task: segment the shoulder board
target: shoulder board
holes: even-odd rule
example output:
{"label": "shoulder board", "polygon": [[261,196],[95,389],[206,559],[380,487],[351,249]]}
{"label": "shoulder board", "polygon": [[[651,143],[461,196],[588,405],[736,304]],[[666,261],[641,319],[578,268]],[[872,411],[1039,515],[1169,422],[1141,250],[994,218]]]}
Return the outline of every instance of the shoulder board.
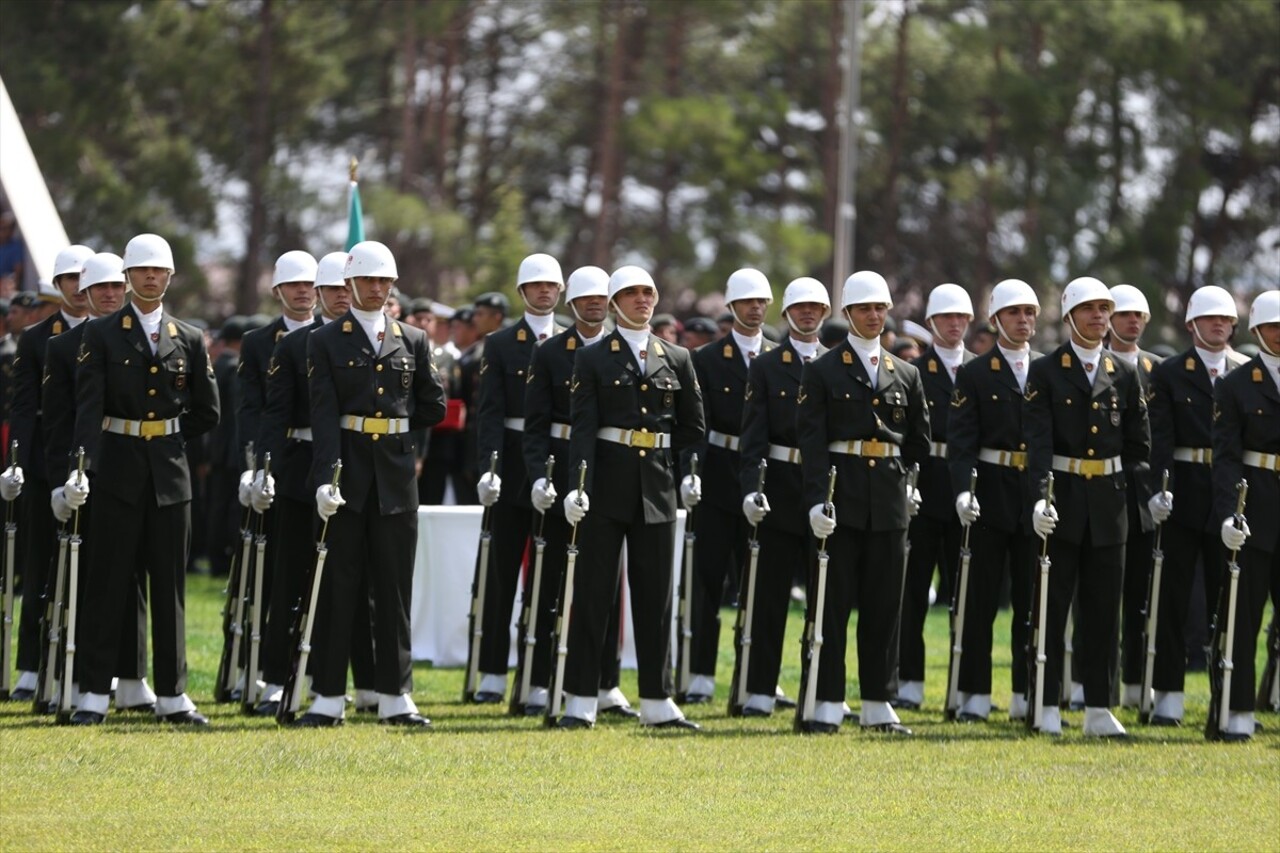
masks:
{"label": "shoulder board", "polygon": [[402,337],[402,331],[400,326],[398,322],[392,321],[392,332],[395,337]]}
{"label": "shoulder board", "polygon": [[565,345],[565,349],[569,351],[576,350],[577,346],[577,337],[572,335],[567,337]]}
{"label": "shoulder board", "polygon": [[353,323],[349,320],[345,320],[342,324],[341,331],[344,333],[352,333]]}
{"label": "shoulder board", "polygon": [[847,350],[842,353],[842,362],[847,365],[851,365],[853,361],[852,353]]}
{"label": "shoulder board", "polygon": [[1070,353],[1066,353],[1064,352],[1061,357],[1060,364],[1062,368],[1070,368],[1072,365],[1072,361]]}
{"label": "shoulder board", "polygon": [[523,329],[518,329],[516,333],[516,340],[519,342],[525,342],[527,339],[527,332]]}
{"label": "shoulder board", "polygon": [[653,345],[653,349],[656,355],[661,356],[665,356],[665,351],[660,342],[655,341]]}
{"label": "shoulder board", "polygon": [[792,354],[790,350],[786,350],[781,354],[781,359],[782,363],[787,364],[792,363]]}
{"label": "shoulder board", "polygon": [[122,328],[126,330],[131,330],[133,325],[133,320],[131,314],[125,314],[122,318]]}
{"label": "shoulder board", "polygon": [[728,359],[733,358],[733,348],[731,344],[725,344],[723,348],[723,358]]}
{"label": "shoulder board", "polygon": [[938,371],[937,364],[936,360],[932,358],[928,360],[927,369],[930,374],[936,374]]}
{"label": "shoulder board", "polygon": [[168,333],[171,338],[176,338],[178,335],[178,331],[175,323],[171,321],[167,324],[167,329]]}

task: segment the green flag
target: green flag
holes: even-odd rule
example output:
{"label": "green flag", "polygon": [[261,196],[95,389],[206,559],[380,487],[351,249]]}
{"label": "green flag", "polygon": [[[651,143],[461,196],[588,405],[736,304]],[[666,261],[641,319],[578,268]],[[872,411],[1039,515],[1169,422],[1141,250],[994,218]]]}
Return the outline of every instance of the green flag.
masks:
{"label": "green flag", "polygon": [[350,251],[355,244],[365,240],[365,235],[362,208],[358,185],[353,179],[350,183],[349,203],[348,232],[346,244],[346,251]]}

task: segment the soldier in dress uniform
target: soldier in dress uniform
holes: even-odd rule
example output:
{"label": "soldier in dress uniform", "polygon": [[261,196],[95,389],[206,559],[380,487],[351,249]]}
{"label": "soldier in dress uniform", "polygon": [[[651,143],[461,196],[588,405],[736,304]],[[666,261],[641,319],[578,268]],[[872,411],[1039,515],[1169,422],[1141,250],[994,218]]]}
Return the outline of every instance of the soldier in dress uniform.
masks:
{"label": "soldier in dress uniform", "polygon": [[480,377],[479,373],[483,354],[484,339],[479,335],[474,322],[474,309],[468,306],[457,309],[449,322],[459,353],[457,357],[457,385],[450,390],[453,398],[459,400],[462,406],[461,417],[462,426],[458,441],[459,446],[451,460],[450,475],[455,487],[457,504],[462,505],[478,505],[476,485],[480,473],[476,469],[476,423]]}
{"label": "soldier in dress uniform", "polygon": [[96,494],[88,539],[100,545],[89,550],[86,599],[96,603],[84,616],[79,710],[71,717],[74,724],[98,724],[104,721],[117,657],[122,620],[136,611],[129,603],[136,592],[135,572],[145,570],[149,578],[157,718],[163,722],[203,726],[209,723],[186,694],[185,614],[184,601],[192,488],[184,441],[208,431],[219,421],[218,395],[202,333],[168,314],[161,304],[175,270],[170,245],[156,234],[141,234],[128,242],[123,267],[133,292],[132,303],[86,327],[78,358],[77,409],[72,446],[84,448],[87,478],[80,483],[73,471],[62,489],[72,510],[86,503],[91,484]]}
{"label": "soldier in dress uniform", "polygon": [[[1214,455],[1212,473],[1215,517],[1220,518],[1220,538],[1225,549],[1238,551],[1239,576],[1232,659],[1234,664],[1227,725],[1211,727],[1212,736],[1225,741],[1248,741],[1255,731],[1255,664],[1257,639],[1268,594],[1275,606],[1280,606],[1280,528],[1273,522],[1280,512],[1280,405],[1280,290],[1272,289],[1257,296],[1251,306],[1249,325],[1259,344],[1259,354],[1216,383],[1212,441]],[[1272,521],[1260,523],[1256,534],[1246,523],[1238,530],[1232,518],[1237,506],[1237,485],[1243,478],[1248,484],[1246,515]],[[1225,563],[1211,565],[1206,557],[1206,573],[1225,574]],[[1226,625],[1226,613],[1219,613],[1217,618]]]}
{"label": "soldier in dress uniform", "polygon": [[[517,287],[525,304],[524,316],[517,322],[487,336],[480,371],[479,409],[477,415],[477,465],[483,472],[476,486],[481,505],[492,508],[490,520],[492,535],[478,668],[481,677],[471,700],[480,703],[501,703],[505,692],[510,646],[511,616],[532,513],[522,445],[527,377],[535,346],[562,331],[555,324],[553,312],[565,285],[560,265],[552,256],[538,253],[523,259],[517,272]],[[488,471],[492,452],[498,453],[499,465],[496,474]]]}
{"label": "soldier in dress uniform", "polygon": [[744,267],[729,275],[725,295],[732,327],[721,337],[693,353],[693,363],[703,395],[707,439],[690,449],[685,458],[697,451],[703,463],[698,480],[707,484],[707,499],[703,503],[700,484],[687,475],[681,482],[681,499],[687,508],[697,507],[698,536],[694,548],[690,681],[686,696],[677,698],[694,704],[710,701],[714,693],[720,630],[720,606],[727,576],[735,586],[738,568],[746,563],[748,529],[742,514],[739,480],[742,466],[739,449],[749,365],[757,356],[776,348],[761,332],[766,310],[774,299],[768,280],[760,271]]}
{"label": "soldier in dress uniform", "polygon": [[[829,557],[823,618],[825,642],[817,671],[806,676],[817,679],[814,718],[801,721],[804,732],[836,733],[845,716],[847,626],[855,597],[859,605],[857,632],[858,680],[862,703],[859,723],[864,730],[910,735],[890,704],[896,689],[906,536],[910,517],[919,509],[919,492],[907,484],[907,467],[927,459],[931,443],[927,402],[918,370],[883,351],[880,338],[892,300],[886,280],[873,271],[858,271],[844,282],[841,305],[850,330],[847,339],[804,368],[797,415],[797,436],[803,470],[803,501],[814,537],[826,538]],[[833,466],[838,470],[832,516],[823,511],[828,491],[828,470]],[[810,607],[817,607],[811,580]]]}
{"label": "soldier in dress uniform", "polygon": [[[1159,470],[1152,470],[1152,477],[1141,478],[1127,474],[1127,499],[1129,532],[1126,546],[1125,575],[1122,597],[1121,680],[1122,684],[1121,707],[1138,707],[1145,655],[1142,640],[1145,624],[1146,599],[1149,591],[1155,523],[1148,506],[1152,490],[1152,480],[1159,482]],[[1150,317],[1149,305],[1143,292],[1132,285],[1120,284],[1109,289],[1116,306],[1110,319],[1108,351],[1135,367],[1144,399],[1150,404],[1152,396],[1152,374],[1161,357],[1140,348],[1139,343]],[[1153,451],[1156,429],[1153,419],[1152,426]]]}
{"label": "soldier in dress uniform", "polygon": [[1151,472],[1156,479],[1166,470],[1170,471],[1169,491],[1152,495],[1147,503],[1155,521],[1163,522],[1162,547],[1164,554],[1152,687],[1155,691],[1150,723],[1160,726],[1179,726],[1184,716],[1184,685],[1186,669],[1186,628],[1197,561],[1203,561],[1207,618],[1211,623],[1226,556],[1221,543],[1220,518],[1214,501],[1211,470],[1213,466],[1212,437],[1213,401],[1217,382],[1248,359],[1229,348],[1238,317],[1234,296],[1222,288],[1208,285],[1193,292],[1187,306],[1185,322],[1194,342],[1188,350],[1163,362],[1153,371],[1150,411],[1152,437]]}
{"label": "soldier in dress uniform", "polygon": [[[957,685],[959,704],[957,719],[964,722],[986,721],[991,711],[993,625],[997,612],[1002,583],[1007,566],[1011,591],[1012,695],[1009,718],[1019,720],[1026,717],[1027,668],[1023,664],[1027,646],[1032,571],[1035,561],[1035,541],[1029,510],[1033,499],[1024,438],[1024,392],[1030,364],[1042,355],[1032,350],[1028,341],[1035,335],[1039,301],[1031,287],[1023,281],[1008,278],[992,288],[986,317],[997,331],[997,344],[959,369],[947,421],[948,457],[956,512],[962,525],[973,525],[970,535],[971,558],[965,603],[966,617],[961,639],[962,653]],[[970,492],[971,471],[978,470],[976,494]]]}
{"label": "soldier in dress uniform", "polygon": [[[827,351],[816,339],[819,328],[831,311],[827,287],[817,280],[805,277],[790,282],[784,292],[782,312],[790,330],[786,341],[751,361],[741,431],[741,509],[748,523],[756,524],[759,552],[752,619],[751,651],[746,681],[748,697],[741,709],[743,716],[770,716],[778,702],[778,682],[792,581],[796,567],[812,562],[813,552],[802,496],[802,482],[796,426],[797,403],[803,366]],[[758,495],[758,464],[760,459],[768,459],[765,495]],[[746,596],[741,594],[740,605],[745,608]]]}
{"label": "soldier in dress uniform", "polygon": [[[294,724],[315,727],[336,726],[343,720],[353,618],[363,578],[373,594],[375,675],[379,719],[386,724],[428,727],[409,694],[412,688],[409,615],[418,523],[414,430],[432,426],[444,416],[444,395],[430,358],[430,343],[422,331],[389,318],[382,310],[398,274],[394,257],[384,244],[367,240],[352,247],[344,274],[353,305],[345,315],[308,334],[308,369],[313,443],[312,482],[317,484],[316,511],[328,521],[329,553],[323,576],[317,614],[313,677],[314,703]],[[330,479],[339,458],[343,464],[341,486],[335,490]]]}
{"label": "soldier in dress uniform", "polygon": [[13,701],[30,701],[34,699],[40,655],[47,645],[40,633],[40,621],[54,552],[55,526],[48,498],[51,490],[45,464],[43,413],[41,407],[41,389],[47,341],[84,322],[88,315],[86,297],[79,293],[78,284],[84,262],[95,253],[84,245],[73,245],[57,253],[52,277],[63,304],[59,310],[22,332],[13,364],[14,384],[10,438],[18,440],[18,460],[0,476],[0,497],[9,502],[20,499],[21,563],[23,570],[23,604],[18,626],[16,665],[20,674],[9,697]]}
{"label": "soldier in dress uniform", "polygon": [[[440,328],[447,329],[453,310],[426,300],[428,313],[420,316],[421,327],[432,340],[432,357],[446,395],[446,417],[427,434],[419,477],[419,503],[425,505],[440,505],[445,503],[451,478],[450,473],[454,458],[461,452],[461,444],[464,404],[458,396],[461,384],[461,371],[454,348],[438,342]],[[453,500],[457,501],[457,486],[455,482]]]}
{"label": "soldier in dress uniform", "polygon": [[895,706],[918,709],[924,701],[925,660],[924,628],[935,565],[941,576],[940,589],[954,587],[962,528],[953,508],[953,493],[947,459],[947,419],[957,374],[962,365],[976,357],[963,346],[974,312],[969,294],[958,284],[941,284],[932,290],[926,304],[925,320],[933,333],[933,342],[912,364],[919,370],[928,404],[932,439],[929,459],[920,466],[919,487],[922,498],[921,512],[912,519],[908,534],[912,546],[908,560],[900,639],[899,682]]}
{"label": "soldier in dress uniform", "polygon": [[[239,386],[237,374],[241,345],[250,318],[239,315],[234,315],[226,319],[219,331],[214,346],[217,351],[213,358],[213,371],[222,410],[228,414],[207,435],[209,464],[208,483],[210,514],[207,524],[211,571],[214,576],[228,576],[233,556],[240,540],[236,532],[243,516],[237,503],[240,481],[246,466],[244,454],[239,451],[238,431],[234,413],[238,410]],[[238,698],[240,685],[236,685],[235,694]]]}
{"label": "soldier in dress uniform", "polygon": [[576,474],[581,462],[587,462],[586,489],[569,491],[562,504],[569,524],[582,524],[565,674],[566,709],[556,725],[565,728],[592,727],[597,716],[601,653],[619,585],[619,557],[626,539],[627,575],[634,624],[642,724],[654,727],[696,729],[671,698],[670,659],[674,537],[677,508],[676,461],[679,453],[703,439],[704,425],[701,395],[688,351],[657,339],[648,327],[659,295],[650,274],[637,266],[622,266],[609,277],[608,295],[618,326],[599,343],[578,353],[571,388],[571,430],[568,469]]}
{"label": "soldier in dress uniform", "polygon": [[1070,331],[1070,340],[1052,353],[1033,362],[1027,378],[1025,417],[1028,462],[1034,483],[1042,484],[1051,470],[1055,475],[1055,503],[1050,506],[1042,496],[1033,507],[1033,527],[1041,539],[1048,537],[1049,579],[1046,636],[1047,659],[1041,733],[1061,734],[1059,706],[1066,618],[1076,592],[1081,641],[1076,646],[1084,690],[1086,736],[1124,737],[1125,729],[1109,710],[1119,637],[1119,610],[1128,527],[1126,473],[1141,477],[1149,469],[1150,435],[1146,405],[1136,372],[1127,362],[1104,351],[1102,345],[1114,303],[1108,287],[1095,278],[1083,277],[1072,280],[1062,291],[1062,316]]}
{"label": "soldier in dress uniform", "polygon": [[[576,472],[568,468],[571,413],[571,382],[577,353],[600,342],[605,336],[604,322],[608,311],[608,273],[599,267],[587,266],[575,270],[567,280],[566,302],[576,323],[535,349],[526,387],[523,445],[526,468],[532,479],[531,498],[535,511],[546,514],[543,529],[545,542],[536,635],[538,653],[532,662],[531,684],[535,686],[525,708],[527,714],[539,713],[545,708],[553,654],[550,644],[558,598],[566,564],[566,549],[571,529],[556,498],[576,486]],[[600,655],[600,680],[597,711],[623,717],[638,717],[619,687],[619,622],[621,618],[620,603],[615,603]],[[551,484],[544,477],[547,458],[553,454],[557,460]]]}

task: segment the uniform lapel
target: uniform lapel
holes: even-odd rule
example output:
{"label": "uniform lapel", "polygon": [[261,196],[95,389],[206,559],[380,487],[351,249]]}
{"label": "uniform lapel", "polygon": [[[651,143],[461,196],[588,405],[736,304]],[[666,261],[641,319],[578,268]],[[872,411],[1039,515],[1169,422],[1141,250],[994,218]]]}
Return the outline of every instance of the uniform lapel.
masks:
{"label": "uniform lapel", "polygon": [[176,326],[168,312],[162,312],[156,355],[157,358],[163,360],[173,353],[177,348],[173,338],[176,331]]}
{"label": "uniform lapel", "polygon": [[1101,396],[1103,392],[1111,389],[1114,383],[1114,377],[1116,356],[1104,350],[1101,355],[1097,368],[1097,375],[1092,388],[1091,396],[1095,398]]}
{"label": "uniform lapel", "polygon": [[886,353],[882,349],[877,368],[877,381],[876,386],[877,390],[882,390],[893,384],[896,379],[896,372],[897,366],[896,361],[890,354]]}
{"label": "uniform lapel", "polygon": [[[1016,393],[1023,394],[1012,366],[1005,357],[998,345],[991,348],[988,368],[1000,383],[1005,385]],[[1029,351],[1026,357],[1030,360],[1031,355]]]}
{"label": "uniform lapel", "polygon": [[615,330],[600,344],[609,347],[611,359],[624,369],[634,375],[639,375],[640,371],[635,357],[628,342]]}
{"label": "uniform lapel", "polygon": [[651,376],[660,368],[665,365],[666,348],[660,339],[650,333],[646,347],[647,356],[644,362],[644,373],[646,377]]}
{"label": "uniform lapel", "polygon": [[747,374],[747,368],[744,360],[744,356],[731,332],[722,339],[722,357],[726,361],[729,372],[736,378],[745,382]]}
{"label": "uniform lapel", "polygon": [[390,359],[403,355],[406,350],[403,340],[403,332],[399,321],[388,318],[382,344],[379,355],[379,360]]}
{"label": "uniform lapel", "polygon": [[792,344],[790,336],[788,336],[782,346],[784,351],[782,355],[782,365],[785,373],[791,378],[798,383],[801,379],[803,364],[803,357],[797,352]]}
{"label": "uniform lapel", "polygon": [[1195,348],[1188,350],[1187,362],[1193,362],[1190,378],[1192,384],[1202,391],[1208,397],[1213,398],[1213,383],[1209,375],[1207,366],[1203,362]]}
{"label": "uniform lapel", "polygon": [[846,362],[849,375],[856,381],[868,388],[873,387],[871,380],[866,371],[861,359],[846,339],[840,346],[848,356],[842,354],[841,359]]}
{"label": "uniform lapel", "polygon": [[139,318],[131,305],[126,305],[119,313],[118,323],[123,332],[124,337],[137,351],[145,356],[151,355],[147,339]]}
{"label": "uniform lapel", "polygon": [[[1080,390],[1091,395],[1093,390],[1082,364],[1069,342],[1060,347],[1058,362],[1060,368],[1068,380]],[[1098,367],[1101,369],[1101,359]]]}
{"label": "uniform lapel", "polygon": [[1248,370],[1252,373],[1251,379],[1260,372],[1261,376],[1260,382],[1254,383],[1260,386],[1263,395],[1275,402],[1280,404],[1280,388],[1277,388],[1274,376],[1259,355],[1237,369]]}

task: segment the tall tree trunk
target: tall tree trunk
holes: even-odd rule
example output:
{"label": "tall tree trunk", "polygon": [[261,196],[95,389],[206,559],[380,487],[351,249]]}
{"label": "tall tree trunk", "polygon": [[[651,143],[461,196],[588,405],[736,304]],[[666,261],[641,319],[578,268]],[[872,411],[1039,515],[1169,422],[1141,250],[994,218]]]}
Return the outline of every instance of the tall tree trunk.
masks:
{"label": "tall tree trunk", "polygon": [[403,13],[400,52],[403,98],[401,105],[399,151],[400,169],[396,184],[400,191],[407,191],[416,176],[420,141],[417,130],[416,76],[418,68],[419,45],[416,33],[416,6],[411,3],[404,3],[399,10]]}
{"label": "tall tree trunk", "polygon": [[897,235],[899,212],[897,186],[901,171],[902,154],[905,143],[908,120],[907,68],[909,48],[909,27],[912,14],[911,5],[905,5],[903,9],[898,28],[891,97],[893,108],[890,130],[885,184],[882,190],[880,233],[878,243],[881,250],[880,267],[893,271],[897,266]]}
{"label": "tall tree trunk", "polygon": [[838,211],[840,169],[840,150],[839,101],[843,96],[843,69],[841,64],[844,26],[844,0],[830,0],[827,9],[827,20],[825,28],[828,38],[828,59],[820,81],[819,108],[824,124],[820,137],[820,151],[822,170],[825,177],[821,221],[829,228],[833,250],[823,269],[817,272],[818,278],[839,287],[840,283],[833,282],[835,248],[839,243],[838,233],[844,226]]}
{"label": "tall tree trunk", "polygon": [[248,184],[249,226],[240,278],[237,286],[235,303],[238,313],[257,312],[260,300],[258,284],[263,262],[262,255],[266,239],[268,212],[265,198],[272,147],[271,99],[273,78],[272,57],[273,28],[272,0],[262,0],[259,17],[259,30],[256,48],[257,70],[255,85],[252,95],[250,135],[246,173]]}
{"label": "tall tree trunk", "polygon": [[599,163],[599,190],[600,207],[591,247],[590,258],[593,263],[607,266],[612,258],[617,229],[622,168],[620,128],[626,94],[626,79],[629,11],[624,0],[612,0],[607,5],[613,38],[613,48],[608,54],[609,58],[605,88],[605,98],[598,139]]}
{"label": "tall tree trunk", "polygon": [[[676,187],[679,174],[679,163],[673,151],[664,151],[662,168],[658,182],[660,202],[655,244],[657,249],[653,273],[658,282],[663,282],[671,259],[670,253],[671,239],[674,229],[671,197]],[[664,43],[663,60],[663,94],[670,99],[679,98],[683,90],[682,81],[684,65],[684,31],[687,24],[686,6],[677,4],[667,19],[663,39]]]}

